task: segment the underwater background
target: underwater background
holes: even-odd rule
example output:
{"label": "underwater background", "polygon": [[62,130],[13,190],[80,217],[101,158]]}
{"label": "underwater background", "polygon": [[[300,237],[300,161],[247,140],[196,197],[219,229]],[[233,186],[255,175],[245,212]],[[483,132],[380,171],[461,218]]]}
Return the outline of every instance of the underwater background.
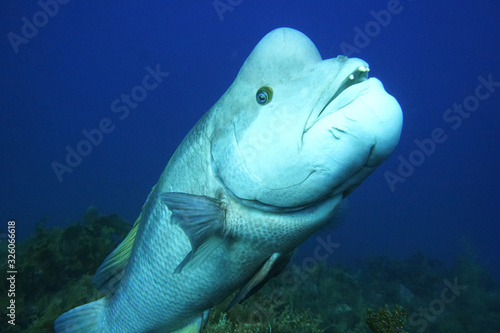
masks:
{"label": "underwater background", "polygon": [[[7,324],[8,284],[3,277],[0,330],[8,332],[50,332],[53,320],[64,311],[99,297],[89,281],[103,259],[126,234],[164,168],[183,137],[229,87],[247,56],[266,33],[283,25],[300,30],[314,42],[324,59],[342,54],[368,61],[372,77],[378,77],[403,108],[404,123],[401,141],[392,155],[348,198],[339,216],[340,226],[321,230],[299,248],[285,278],[278,277],[264,290],[227,314],[214,311],[207,332],[278,332],[384,332],[390,329],[376,327],[381,321],[394,322],[393,332],[500,332],[500,241],[500,175],[500,3],[496,1],[432,1],[415,0],[365,1],[252,1],[248,0],[79,2],[67,0],[5,1],[0,4],[0,143],[1,154],[0,173],[0,269],[7,276],[7,229],[10,219],[16,222],[17,268],[16,327]],[[158,67],[169,75],[126,111],[112,112],[125,104],[114,102],[141,84],[145,74]],[[67,163],[68,151],[76,150],[89,130],[105,128],[101,141],[91,145],[86,155]],[[324,261],[314,257],[315,249],[326,242],[334,243]],[[67,165],[66,172],[54,171],[57,165]]]}

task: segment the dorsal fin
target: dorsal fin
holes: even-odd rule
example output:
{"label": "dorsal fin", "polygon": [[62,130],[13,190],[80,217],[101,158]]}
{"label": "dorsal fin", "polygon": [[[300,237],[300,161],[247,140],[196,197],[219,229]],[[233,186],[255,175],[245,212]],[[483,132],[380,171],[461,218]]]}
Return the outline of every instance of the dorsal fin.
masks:
{"label": "dorsal fin", "polygon": [[130,256],[140,222],[141,218],[141,214],[135,222],[134,225],[127,236],[106,258],[96,272],[95,276],[93,277],[92,282],[99,291],[105,294],[114,294],[116,291],[123,275]]}

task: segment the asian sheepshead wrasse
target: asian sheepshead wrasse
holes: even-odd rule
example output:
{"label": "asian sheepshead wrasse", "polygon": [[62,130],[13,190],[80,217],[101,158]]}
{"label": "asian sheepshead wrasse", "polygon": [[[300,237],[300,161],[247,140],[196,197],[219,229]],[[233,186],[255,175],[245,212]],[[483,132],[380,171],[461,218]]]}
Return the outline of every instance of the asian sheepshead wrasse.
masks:
{"label": "asian sheepshead wrasse", "polygon": [[108,257],[97,271],[93,282],[99,290],[107,294],[104,298],[76,308],[60,316],[54,323],[55,332],[134,332],[201,332],[211,308],[239,289],[229,307],[242,301],[287,266],[293,250],[329,220],[343,199],[348,195],[389,156],[399,141],[402,125],[402,111],[397,101],[385,91],[379,79],[368,78],[369,66],[363,60],[341,56],[323,61],[315,46],[305,35],[293,29],[281,28],[268,33],[258,44],[243,65],[234,82],[220,99],[202,118],[188,134],[176,151],[149,196],[130,234]]}

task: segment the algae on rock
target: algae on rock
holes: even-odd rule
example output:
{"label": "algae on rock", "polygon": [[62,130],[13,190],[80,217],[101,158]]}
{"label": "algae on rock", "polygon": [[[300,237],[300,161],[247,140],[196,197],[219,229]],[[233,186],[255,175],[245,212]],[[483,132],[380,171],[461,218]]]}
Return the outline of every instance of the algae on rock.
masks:
{"label": "algae on rock", "polygon": [[[111,252],[128,233],[132,226],[117,215],[101,216],[94,207],[90,207],[86,212],[82,220],[65,227],[57,227],[50,229],[43,225],[44,219],[36,225],[34,234],[26,240],[16,243],[16,257],[19,268],[16,277],[16,326],[8,325],[5,320],[0,323],[0,331],[7,333],[20,331],[28,333],[53,332],[53,322],[59,315],[75,307],[97,299],[101,297],[91,282],[93,275],[106,256]],[[1,304],[5,304],[6,294],[1,294],[0,298]],[[8,290],[7,281],[3,280],[2,284],[3,290]],[[0,267],[4,271],[8,271],[3,262]],[[2,312],[5,319],[6,315],[5,308]]]}

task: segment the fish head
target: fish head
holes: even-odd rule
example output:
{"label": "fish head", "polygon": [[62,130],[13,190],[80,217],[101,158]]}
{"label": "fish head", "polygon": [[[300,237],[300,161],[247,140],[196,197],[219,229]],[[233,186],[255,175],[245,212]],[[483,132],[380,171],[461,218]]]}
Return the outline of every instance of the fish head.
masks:
{"label": "fish head", "polygon": [[261,40],[246,60],[230,88],[212,108],[213,119],[210,131],[212,171],[231,195],[247,203],[286,209],[311,206],[331,196],[348,195],[381,163],[390,155],[399,141],[402,125],[402,111],[396,99],[387,93],[379,79],[369,77],[369,67],[367,63],[359,59],[342,56],[324,61],[312,41],[299,31],[288,28],[280,28],[272,31]]}

